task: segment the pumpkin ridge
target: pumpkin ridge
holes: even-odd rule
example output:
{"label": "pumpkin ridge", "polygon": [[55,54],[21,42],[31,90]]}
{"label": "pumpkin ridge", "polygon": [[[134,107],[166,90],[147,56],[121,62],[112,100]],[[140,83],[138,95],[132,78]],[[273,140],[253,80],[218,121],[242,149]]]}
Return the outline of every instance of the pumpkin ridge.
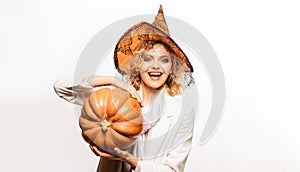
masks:
{"label": "pumpkin ridge", "polygon": [[[94,141],[94,139],[99,135],[100,129],[99,131],[98,127],[94,127],[96,128],[91,128],[84,131],[83,134],[84,132],[86,136],[84,137],[87,137],[90,141],[91,142],[95,144]],[[92,136],[94,137],[87,136],[86,132],[87,133],[92,133],[94,129],[95,130],[97,130],[93,132],[95,132]]]}
{"label": "pumpkin ridge", "polygon": [[80,127],[84,130],[96,127],[98,126],[98,122],[93,122],[88,120],[82,116],[81,115],[79,119],[80,125]]}
{"label": "pumpkin ridge", "polygon": [[99,127],[96,135],[95,133],[95,135],[92,142],[98,147],[104,150],[104,147],[100,147],[103,146],[105,143],[106,137],[106,133],[103,133],[101,129]]}
{"label": "pumpkin ridge", "polygon": [[131,120],[130,123],[135,124],[137,126],[143,126],[144,119],[142,115],[140,116],[139,116]]}
{"label": "pumpkin ridge", "polygon": [[120,125],[125,124],[125,126],[127,122],[129,125],[136,126],[141,126],[143,122],[143,117],[141,116],[136,116],[138,117],[134,117],[133,119],[130,119],[130,121],[115,121],[112,125],[113,127],[114,123],[116,125]]}
{"label": "pumpkin ridge", "polygon": [[110,116],[109,118],[108,114],[107,110],[110,105],[109,103],[108,105],[108,100],[112,98],[112,90],[108,88],[105,88],[109,90],[110,91],[106,94],[104,102],[104,116],[103,120],[109,120]]}
{"label": "pumpkin ridge", "polygon": [[119,133],[114,130],[111,130],[111,133],[114,138],[118,138],[114,140],[114,142],[118,148],[128,149],[130,147],[135,143],[134,140],[135,142],[135,138],[127,137]]}
{"label": "pumpkin ridge", "polygon": [[130,120],[132,120],[136,118],[137,112],[133,111],[125,111],[127,112],[116,113],[116,115],[112,118],[111,118],[113,122],[126,122]]}
{"label": "pumpkin ridge", "polygon": [[81,111],[82,115],[82,117],[91,121],[99,122],[99,118],[97,116],[91,108],[88,102],[88,100],[86,100]]}
{"label": "pumpkin ridge", "polygon": [[[136,122],[116,122],[112,124],[111,127],[112,128],[120,126],[129,127],[139,127],[143,125]],[[129,129],[131,128],[127,129],[127,130],[131,130]],[[116,129],[117,131],[117,128]]]}
{"label": "pumpkin ridge", "polygon": [[93,104],[93,97],[95,99],[94,95],[95,93],[96,92],[92,93],[88,99],[87,100],[90,107],[90,109],[93,113],[93,114],[97,115],[97,117],[102,119],[104,118],[100,115],[98,115],[94,108],[92,104]]}
{"label": "pumpkin ridge", "polygon": [[[138,114],[136,113],[140,113],[140,108],[139,104],[138,106],[132,106],[132,104],[133,104],[131,99],[130,99],[124,103],[123,106],[122,106],[118,109],[117,114],[122,114],[124,115],[119,115],[118,118],[115,118],[114,121],[120,121],[118,120],[124,121],[124,119],[127,120],[135,119],[132,117],[134,117]],[[130,106],[131,108],[132,109],[128,109],[127,106]]]}
{"label": "pumpkin ridge", "polygon": [[[137,118],[141,118],[142,120],[141,122],[137,122],[137,124],[143,123],[143,119],[143,117],[139,116],[134,116],[131,118],[124,118],[128,120],[127,121],[121,120],[121,119],[117,121],[113,121],[116,123],[120,123],[125,122],[135,123],[133,122],[132,121],[139,119]],[[128,121],[129,120],[131,121]]]}
{"label": "pumpkin ridge", "polygon": [[[115,114],[118,113],[119,109],[122,108],[127,101],[130,97],[129,93],[125,91],[120,88],[116,88],[112,90],[110,96],[111,101],[110,106],[114,106],[112,107],[116,110]],[[112,101],[117,100],[121,103],[117,103],[119,104],[117,105]],[[125,96],[128,98],[126,99],[121,99],[120,101],[119,97],[122,97]],[[111,118],[115,116],[113,115],[112,115]]]}
{"label": "pumpkin ridge", "polygon": [[92,93],[90,97],[87,99],[89,99],[89,103],[91,106],[91,108],[96,115],[100,118],[102,119],[106,119],[107,117],[106,111],[107,107],[107,102],[108,98],[111,93],[111,90],[108,88],[104,88],[99,90],[98,90]]}
{"label": "pumpkin ridge", "polygon": [[128,122],[118,123],[116,122],[110,127],[119,133],[123,134],[125,136],[131,136],[138,135],[142,130],[142,124],[140,124],[140,125]]}
{"label": "pumpkin ridge", "polygon": [[[116,147],[116,144],[115,144],[113,135],[111,133],[113,129],[111,128],[110,127],[106,133],[105,131],[105,135],[104,144],[105,142],[104,146],[104,150],[107,151],[113,150],[113,148]],[[111,152],[108,153],[114,153],[113,151]]]}

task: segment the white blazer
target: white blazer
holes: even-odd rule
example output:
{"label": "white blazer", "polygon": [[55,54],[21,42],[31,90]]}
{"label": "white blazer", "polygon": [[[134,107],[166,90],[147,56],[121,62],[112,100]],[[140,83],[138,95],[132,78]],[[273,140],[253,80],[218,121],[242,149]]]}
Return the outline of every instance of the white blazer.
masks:
{"label": "white blazer", "polygon": [[157,121],[153,120],[152,126],[150,126],[149,131],[141,135],[137,143],[134,148],[133,153],[139,158],[138,165],[134,171],[137,172],[174,172],[172,171],[180,172],[184,171],[185,164],[191,147],[192,141],[194,118],[194,111],[192,107],[184,103],[176,97],[171,97],[165,92],[157,97],[154,104],[152,109],[149,114],[157,117]]}
{"label": "white blazer", "polygon": [[[145,123],[144,128],[144,133],[139,136],[136,143],[132,148],[131,153],[139,158],[137,168],[131,171],[138,172],[180,172],[184,171],[186,161],[191,148],[194,123],[194,111],[192,107],[180,100],[180,97],[171,97],[163,90],[156,98],[151,108],[147,110],[145,106],[143,109],[143,114]],[[92,88],[84,84],[80,83],[77,85],[71,85],[59,82],[55,82],[54,88],[57,94],[62,98],[74,104],[82,105],[84,99],[88,96],[87,92],[91,92]],[[110,165],[105,165],[107,161],[100,162],[99,166],[104,166],[108,168],[114,164],[109,161]],[[97,172],[104,171],[111,171],[108,169],[98,169]],[[79,88],[81,89],[74,89]]]}

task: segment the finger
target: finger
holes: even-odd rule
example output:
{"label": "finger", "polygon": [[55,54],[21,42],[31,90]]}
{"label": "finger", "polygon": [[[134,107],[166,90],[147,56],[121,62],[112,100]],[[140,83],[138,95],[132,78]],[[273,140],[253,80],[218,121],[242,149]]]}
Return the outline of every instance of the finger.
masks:
{"label": "finger", "polygon": [[92,145],[89,145],[89,146],[93,153],[97,156],[99,156],[95,151]]}
{"label": "finger", "polygon": [[129,90],[129,92],[132,98],[136,98],[136,97],[133,91],[131,90]]}
{"label": "finger", "polygon": [[118,155],[119,153],[120,155],[121,151],[119,148],[115,147],[114,150]]}
{"label": "finger", "polygon": [[136,98],[138,102],[139,102],[142,107],[144,106],[143,102],[140,96],[138,95],[140,94],[134,93],[136,94]]}
{"label": "finger", "polygon": [[125,158],[130,156],[130,153],[127,151],[123,151],[116,147],[115,146],[114,150],[120,157]]}
{"label": "finger", "polygon": [[128,90],[133,98],[136,98],[135,89],[133,86],[129,85],[128,88]]}
{"label": "finger", "polygon": [[93,146],[91,146],[91,149],[99,156],[109,158],[114,158],[116,157],[108,153],[100,151],[97,147]]}
{"label": "finger", "polygon": [[91,146],[90,144],[89,146],[92,151],[94,151],[93,148],[92,144]]}
{"label": "finger", "polygon": [[136,98],[142,107],[144,106],[143,102],[140,96],[138,95],[140,94],[135,93],[137,94],[136,97]]}
{"label": "finger", "polygon": [[118,157],[117,157],[108,153],[100,151],[97,147],[90,145],[89,146],[91,150],[92,150],[95,155],[106,158],[112,160],[118,160],[122,161],[123,159],[124,158]]}
{"label": "finger", "polygon": [[136,160],[137,158],[133,155],[131,154],[127,151],[123,151],[120,149],[116,147],[115,146],[114,150],[118,155],[119,153],[119,155],[122,159],[127,161]]}
{"label": "finger", "polygon": [[137,99],[141,106],[143,106],[143,104],[142,100],[140,96],[136,90],[133,86],[130,86],[129,91],[131,95],[133,98]]}

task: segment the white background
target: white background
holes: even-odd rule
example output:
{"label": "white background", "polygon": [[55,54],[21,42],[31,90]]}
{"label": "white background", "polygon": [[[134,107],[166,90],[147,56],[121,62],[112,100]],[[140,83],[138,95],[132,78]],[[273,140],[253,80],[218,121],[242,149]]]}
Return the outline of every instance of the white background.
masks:
{"label": "white background", "polygon": [[215,50],[222,65],[225,75],[227,92],[226,105],[222,120],[213,138],[205,146],[200,146],[195,142],[185,171],[228,172],[289,172],[300,171],[299,103],[300,43],[300,2],[295,0],[276,1],[264,0],[240,1],[236,0],[224,1],[218,0],[204,1],[143,1],[139,0],[102,2],[94,0],[86,1],[31,0],[27,1],[15,0],[0,0],[0,104],[1,108],[0,131],[1,140],[0,145],[0,171],[21,171],[40,172],[67,171],[80,172],[95,171],[97,160],[81,137],[78,122],[78,118],[74,113],[74,106],[58,98],[53,91],[52,85],[58,79],[72,76],[78,59],[84,47],[93,36],[104,27],[123,18],[135,15],[156,13],[160,3],[163,4],[165,14],[183,20],[197,28],[208,40]]}

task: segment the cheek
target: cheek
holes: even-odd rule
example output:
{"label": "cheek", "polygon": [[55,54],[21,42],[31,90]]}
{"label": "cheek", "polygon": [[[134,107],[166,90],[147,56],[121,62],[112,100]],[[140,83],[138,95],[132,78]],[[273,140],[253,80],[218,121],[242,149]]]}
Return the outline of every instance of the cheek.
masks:
{"label": "cheek", "polygon": [[140,68],[139,66],[139,71],[142,72],[147,70],[150,66],[148,63],[141,63]]}
{"label": "cheek", "polygon": [[164,64],[162,67],[165,73],[170,74],[172,70],[172,66],[169,62],[169,64]]}

